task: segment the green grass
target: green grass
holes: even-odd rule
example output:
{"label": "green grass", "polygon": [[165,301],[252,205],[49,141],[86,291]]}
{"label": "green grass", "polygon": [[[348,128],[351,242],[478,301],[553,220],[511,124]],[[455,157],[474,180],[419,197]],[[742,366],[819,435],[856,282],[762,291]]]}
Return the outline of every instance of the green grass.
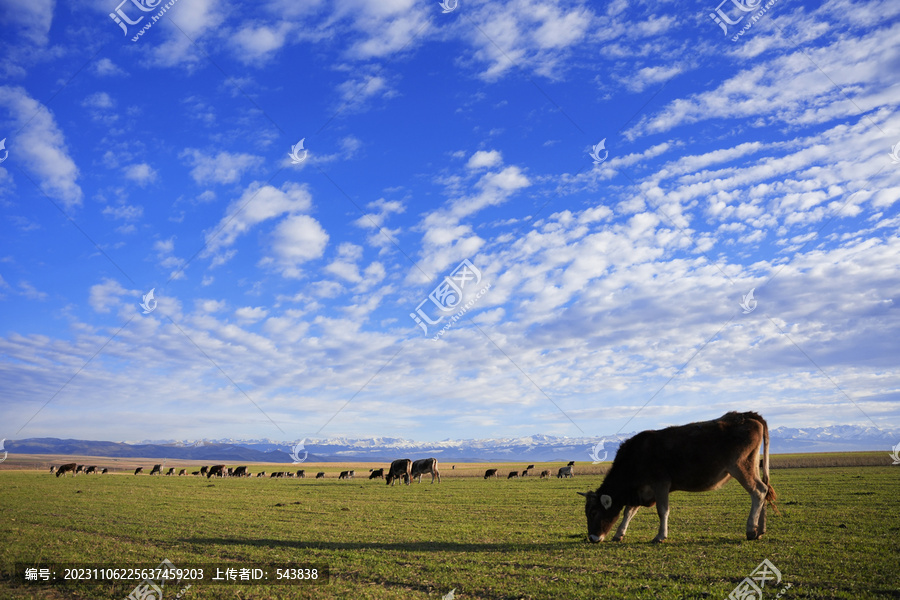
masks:
{"label": "green grass", "polygon": [[[583,500],[574,493],[598,486],[601,476],[581,476],[573,480],[484,480],[446,476],[443,483],[388,487],[379,481],[220,479],[113,476],[55,478],[47,473],[0,471],[0,598],[124,598],[133,586],[22,586],[9,578],[13,563],[156,564],[166,557],[178,566],[237,562],[277,565],[313,561],[331,566],[331,582],[318,586],[220,586],[198,583],[184,598],[439,598],[455,587],[457,599],[572,598],[722,599],[766,557],[792,586],[782,598],[899,598],[900,469],[883,467],[780,469],[772,473],[782,515],[770,514],[768,535],[753,543],[743,539],[750,497],[733,481],[720,491],[701,494],[677,493],[672,496],[668,541],[661,545],[650,544],[658,523],[654,509],[643,509],[633,521],[625,543],[587,544]],[[776,591],[767,589],[764,598],[774,598]]]}

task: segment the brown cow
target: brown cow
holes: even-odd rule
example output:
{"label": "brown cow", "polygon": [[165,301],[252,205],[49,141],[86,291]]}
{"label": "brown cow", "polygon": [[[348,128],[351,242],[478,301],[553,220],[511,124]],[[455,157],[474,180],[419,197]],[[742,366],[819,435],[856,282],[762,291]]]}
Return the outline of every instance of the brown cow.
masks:
{"label": "brown cow", "polygon": [[[612,466],[597,491],[579,494],[586,497],[585,511],[588,523],[588,535],[591,543],[604,540],[624,507],[624,516],[613,538],[617,542],[624,538],[629,523],[641,506],[656,506],[660,522],[658,533],[653,542],[661,542],[667,538],[668,496],[671,491],[701,492],[717,489],[733,477],[738,480],[751,497],[751,508],[746,529],[747,540],[757,539],[766,532],[766,502],[774,504],[777,495],[769,482],[769,435],[766,421],[756,412],[730,412],[718,419],[638,433],[620,446]],[[760,477],[758,457],[761,446],[763,451],[763,469]]]}
{"label": "brown cow", "polygon": [[484,476],[484,479],[489,479],[487,478],[494,477],[499,478],[499,474],[497,469],[487,469]]}
{"label": "brown cow", "polygon": [[411,477],[415,478],[420,483],[422,474],[432,474],[432,479],[431,483],[433,484],[436,476],[439,484],[441,481],[440,474],[438,470],[438,460],[435,458],[429,458],[425,459],[420,459],[413,462],[411,468]]}
{"label": "brown cow", "polygon": [[384,479],[385,475],[384,474],[384,470],[385,469],[381,468],[376,470],[375,469],[371,470],[371,472],[369,477],[370,481],[372,479],[380,478]]}
{"label": "brown cow", "polygon": [[56,471],[56,475],[57,479],[60,475],[64,475],[67,472],[72,472],[73,476],[76,476],[77,463],[70,463],[59,466]]}
{"label": "brown cow", "polygon": [[405,480],[406,485],[410,485],[412,460],[408,459],[399,459],[392,462],[387,476],[386,477],[386,484],[393,486],[394,481],[398,479]]}
{"label": "brown cow", "polygon": [[[214,465],[208,469],[206,474],[208,479],[215,475],[219,477],[224,477],[225,473],[225,465]],[[201,471],[202,474],[202,468]]]}

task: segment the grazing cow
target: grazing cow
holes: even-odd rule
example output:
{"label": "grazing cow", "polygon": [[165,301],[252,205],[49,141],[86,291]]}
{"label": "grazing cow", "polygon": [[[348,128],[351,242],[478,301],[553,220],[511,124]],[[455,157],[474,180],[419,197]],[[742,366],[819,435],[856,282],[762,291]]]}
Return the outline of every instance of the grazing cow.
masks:
{"label": "grazing cow", "polygon": [[551,471],[549,470],[543,470],[540,475],[540,477],[541,479],[548,478],[551,476]]}
{"label": "grazing cow", "polygon": [[342,471],[339,476],[338,479],[340,480],[349,479],[349,471]]}
{"label": "grazing cow", "polygon": [[517,478],[519,478],[519,474],[518,471],[511,471],[508,475],[508,479]]}
{"label": "grazing cow", "polygon": [[209,467],[207,466],[203,466],[200,470],[200,475],[202,476],[207,475]]}
{"label": "grazing cow", "polygon": [[406,485],[410,485],[411,473],[411,469],[412,461],[409,459],[398,459],[391,463],[388,474],[386,477],[386,483],[392,486],[396,479],[405,480]]}
{"label": "grazing cow", "polygon": [[103,468],[101,472],[101,474],[107,474],[108,472],[108,468]]}
{"label": "grazing cow", "polygon": [[75,471],[75,474],[82,473],[84,470],[84,465],[77,465],[77,467]]}
{"label": "grazing cow", "polygon": [[301,478],[305,478],[305,470],[300,469],[302,470],[296,470],[296,477]]}
{"label": "grazing cow", "polygon": [[77,475],[76,474],[77,464],[75,463],[70,463],[59,466],[56,471],[56,477],[63,475],[67,472],[72,472],[73,476]]}
{"label": "grazing cow", "polygon": [[187,472],[186,473],[186,469],[181,469],[178,474],[178,476],[186,476]]}
{"label": "grazing cow", "polygon": [[154,465],[153,469],[151,471],[150,475],[159,474],[161,474],[162,465],[160,464],[156,464],[158,465]]}
{"label": "grazing cow", "polygon": [[499,478],[499,474],[497,469],[487,469],[484,476],[484,479],[489,479],[487,478],[494,477]]}
{"label": "grazing cow", "polygon": [[270,474],[270,478],[274,478],[278,476],[278,474],[277,472],[273,472]]}
{"label": "grazing cow", "polygon": [[286,477],[293,478],[295,477],[295,474],[292,472],[286,472]]}
{"label": "grazing cow", "polygon": [[372,479],[380,478],[384,479],[384,470],[385,469],[381,468],[376,470],[375,469],[371,470],[371,472],[369,477],[370,481]]}
{"label": "grazing cow", "polygon": [[223,477],[225,472],[225,465],[214,465],[208,469],[207,474],[207,479],[211,478],[212,476]]}
{"label": "grazing cow", "polygon": [[438,470],[438,460],[435,458],[428,458],[424,459],[420,459],[413,462],[411,468],[411,476],[416,479],[418,483],[420,483],[422,474],[431,474],[433,484],[436,476],[439,484],[441,481],[440,474]]}
{"label": "grazing cow", "polygon": [[50,468],[50,472],[51,474],[55,473],[56,468],[55,466],[51,466]]}
{"label": "grazing cow", "polygon": [[141,467],[135,468],[134,475],[140,474],[139,473],[143,472],[143,468]]}
{"label": "grazing cow", "polygon": [[175,474],[175,468],[173,467],[174,468],[169,468],[167,472],[164,474],[167,476],[174,476]]}
{"label": "grazing cow", "polygon": [[318,472],[315,478],[317,479],[321,478],[325,478],[325,473],[323,472]]}
{"label": "grazing cow", "polygon": [[[588,523],[588,535],[591,542],[600,542],[608,534],[624,507],[624,516],[613,538],[617,542],[624,538],[629,523],[640,507],[656,505],[660,523],[654,542],[661,542],[667,538],[668,498],[671,491],[701,492],[717,489],[733,477],[738,480],[751,497],[751,508],[746,528],[747,540],[757,539],[766,532],[766,502],[774,504],[777,496],[769,481],[769,435],[766,421],[756,412],[729,412],[718,419],[638,433],[620,446],[612,466],[598,490],[580,494],[586,497],[585,511]],[[763,467],[761,477],[757,458],[762,447],[763,453]]]}
{"label": "grazing cow", "polygon": [[233,475],[233,476],[238,477],[250,476],[250,474],[248,470],[247,471],[247,466],[239,466],[234,470]]}
{"label": "grazing cow", "polygon": [[227,467],[227,476],[229,477],[233,476],[233,468],[229,467],[228,469]]}
{"label": "grazing cow", "polygon": [[191,473],[192,476],[196,476],[200,475],[200,471],[195,471]]}
{"label": "grazing cow", "polygon": [[264,477],[265,477],[266,474],[265,471],[260,471],[262,472],[257,473],[257,478]]}
{"label": "grazing cow", "polygon": [[90,466],[83,472],[86,474],[96,474],[97,470],[96,466]]}
{"label": "grazing cow", "polygon": [[526,471],[531,470],[535,468],[535,465],[531,464],[526,469]]}
{"label": "grazing cow", "polygon": [[573,466],[560,467],[557,474],[557,478],[567,478],[574,477],[574,473]]}
{"label": "grazing cow", "polygon": [[351,479],[355,477],[355,470],[350,470],[349,473],[349,478],[351,478]]}

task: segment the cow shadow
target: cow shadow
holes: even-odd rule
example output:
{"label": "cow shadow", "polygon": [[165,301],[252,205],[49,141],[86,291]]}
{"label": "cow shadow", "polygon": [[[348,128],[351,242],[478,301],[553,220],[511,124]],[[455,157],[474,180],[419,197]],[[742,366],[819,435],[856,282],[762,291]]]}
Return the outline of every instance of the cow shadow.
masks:
{"label": "cow shadow", "polygon": [[478,543],[421,541],[409,542],[364,542],[342,541],[312,541],[308,542],[295,540],[224,538],[183,538],[178,541],[183,543],[212,546],[248,546],[270,548],[287,548],[301,550],[352,551],[365,550],[390,550],[416,552],[505,552],[520,551],[526,548],[530,550],[557,549],[562,545],[567,545],[577,542],[566,540],[543,543]]}
{"label": "cow shadow", "polygon": [[737,539],[727,539],[689,540],[677,541],[669,540],[662,544],[656,544],[648,540],[635,540],[624,543],[608,542],[601,544],[589,544],[585,535],[570,535],[563,538],[542,543],[504,542],[478,543],[418,541],[412,542],[365,542],[343,541],[313,541],[249,538],[181,538],[178,542],[209,546],[248,546],[266,548],[287,548],[301,550],[323,550],[328,551],[391,550],[411,552],[512,552],[526,550],[557,550],[562,547],[575,545],[587,548],[591,547],[599,549],[608,548],[612,551],[623,551],[630,546],[648,546],[662,549],[677,546],[704,547],[721,547],[725,545],[740,546],[744,541]]}

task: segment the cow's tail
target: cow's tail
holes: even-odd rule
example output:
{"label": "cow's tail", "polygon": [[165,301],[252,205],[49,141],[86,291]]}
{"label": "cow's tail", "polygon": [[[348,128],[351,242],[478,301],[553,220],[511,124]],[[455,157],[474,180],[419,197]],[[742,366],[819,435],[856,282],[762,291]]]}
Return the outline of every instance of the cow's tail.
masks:
{"label": "cow's tail", "polygon": [[777,493],[769,482],[770,474],[769,441],[769,433],[768,426],[765,420],[760,417],[763,428],[763,461],[761,477],[763,482],[767,485],[767,492],[765,500],[772,507],[776,514],[780,514],[776,504],[777,497]]}

